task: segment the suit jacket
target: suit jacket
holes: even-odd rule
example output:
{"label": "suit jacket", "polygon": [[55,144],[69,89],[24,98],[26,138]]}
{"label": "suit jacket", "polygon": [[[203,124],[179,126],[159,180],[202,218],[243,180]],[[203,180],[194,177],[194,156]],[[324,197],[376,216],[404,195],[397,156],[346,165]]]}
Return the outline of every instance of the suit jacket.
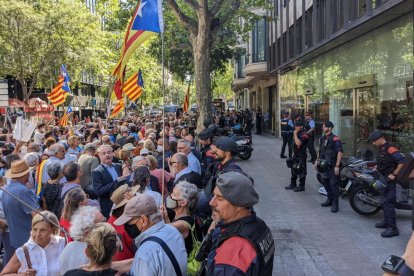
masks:
{"label": "suit jacket", "polygon": [[[93,186],[97,195],[99,199],[102,214],[108,219],[113,204],[110,198],[112,193],[118,186],[118,182],[113,180],[111,175],[107,169],[101,164],[97,168],[92,171],[92,180]],[[112,163],[118,175],[118,177],[122,175],[122,165],[120,164]]]}
{"label": "suit jacket", "polygon": [[197,187],[201,189],[202,187],[202,179],[201,175],[193,171],[189,172],[191,173],[184,174],[174,181],[174,185],[175,185],[179,182],[183,180],[185,180],[191,183],[196,185]]}

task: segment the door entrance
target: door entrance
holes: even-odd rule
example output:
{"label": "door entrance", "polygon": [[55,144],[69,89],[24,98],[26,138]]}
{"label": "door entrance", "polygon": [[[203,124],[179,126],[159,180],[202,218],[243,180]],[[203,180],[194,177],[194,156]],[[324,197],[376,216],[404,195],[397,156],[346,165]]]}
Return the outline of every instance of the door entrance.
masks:
{"label": "door entrance", "polygon": [[337,91],[334,103],[337,108],[338,115],[337,126],[338,124],[337,132],[344,144],[343,147],[345,156],[355,156],[358,150],[362,148],[371,148],[372,146],[366,142],[370,134],[376,127],[376,109],[378,102],[374,85],[369,87],[354,88]]}

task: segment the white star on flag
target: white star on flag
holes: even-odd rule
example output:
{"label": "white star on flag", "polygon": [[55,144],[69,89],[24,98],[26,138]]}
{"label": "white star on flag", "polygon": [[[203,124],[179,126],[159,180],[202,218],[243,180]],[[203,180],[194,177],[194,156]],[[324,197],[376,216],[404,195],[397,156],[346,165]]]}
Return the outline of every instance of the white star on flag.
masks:
{"label": "white star on flag", "polygon": [[138,13],[139,17],[143,18],[142,17],[142,10],[147,3],[148,2],[141,2],[140,7],[139,5]]}

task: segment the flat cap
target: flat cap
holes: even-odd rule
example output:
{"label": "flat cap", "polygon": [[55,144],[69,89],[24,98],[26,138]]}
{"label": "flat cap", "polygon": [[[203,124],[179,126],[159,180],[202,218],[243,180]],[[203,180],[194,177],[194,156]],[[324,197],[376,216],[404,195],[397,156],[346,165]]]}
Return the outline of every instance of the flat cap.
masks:
{"label": "flat cap", "polygon": [[204,129],[198,134],[198,138],[201,140],[206,140],[213,137],[213,135],[212,131],[208,128],[205,129]]}
{"label": "flat cap", "polygon": [[368,142],[372,143],[373,142],[384,136],[384,133],[378,130],[373,131],[369,136],[368,141]]}
{"label": "flat cap", "polygon": [[220,137],[219,137],[214,141],[214,145],[218,148],[223,151],[230,152],[236,152],[237,150],[237,143],[232,139],[228,137],[222,136]]}
{"label": "flat cap", "polygon": [[87,143],[84,148],[84,150],[96,150],[96,146],[92,143]]}
{"label": "flat cap", "polygon": [[334,128],[334,124],[330,121],[326,121],[325,120],[324,125],[329,128]]}
{"label": "flat cap", "polygon": [[224,173],[219,176],[216,183],[216,187],[221,191],[223,197],[233,205],[239,207],[245,207],[249,208],[259,202],[259,196],[255,190],[252,182],[250,178],[239,172],[232,171],[230,172]]}

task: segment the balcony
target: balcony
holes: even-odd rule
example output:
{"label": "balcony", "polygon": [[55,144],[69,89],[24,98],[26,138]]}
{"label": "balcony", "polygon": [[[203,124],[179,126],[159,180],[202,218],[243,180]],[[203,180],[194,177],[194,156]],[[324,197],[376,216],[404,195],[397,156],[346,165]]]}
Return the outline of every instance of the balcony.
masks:
{"label": "balcony", "polygon": [[258,62],[256,63],[250,63],[246,65],[244,70],[246,77],[255,77],[267,74],[268,71],[267,62]]}
{"label": "balcony", "polygon": [[244,78],[237,78],[233,79],[232,86],[232,90],[235,91],[240,90],[244,88],[247,88],[251,86],[251,84],[249,82],[254,78],[248,77]]}

